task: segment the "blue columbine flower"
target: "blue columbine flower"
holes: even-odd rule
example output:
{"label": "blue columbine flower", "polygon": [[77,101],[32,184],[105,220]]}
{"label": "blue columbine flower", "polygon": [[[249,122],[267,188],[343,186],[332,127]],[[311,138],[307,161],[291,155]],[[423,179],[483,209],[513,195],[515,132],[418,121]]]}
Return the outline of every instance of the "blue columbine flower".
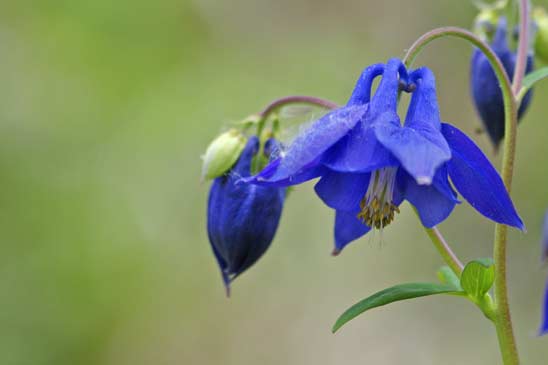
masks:
{"label": "blue columbine flower", "polygon": [[[504,107],[502,93],[496,76],[487,58],[480,49],[476,49],[472,55],[471,64],[471,91],[476,108],[492,142],[497,148],[504,135]],[[516,62],[516,54],[509,49],[507,39],[507,23],[505,18],[501,17],[495,34],[492,42],[491,47],[500,59],[507,74],[512,79]],[[522,117],[531,101],[532,93],[530,90],[523,99],[518,112],[518,118]],[[533,71],[533,56],[529,55],[527,59],[526,73]]]}
{"label": "blue columbine flower", "polygon": [[[259,150],[259,141],[257,137],[250,137],[241,155],[233,168],[223,176],[215,179],[210,189],[207,211],[207,227],[209,239],[219,266],[229,296],[230,282],[251,266],[263,255],[270,245],[275,235],[282,211],[285,193],[283,188],[258,186],[237,183],[241,178],[250,176],[252,160]],[[265,153],[269,156],[277,142],[271,139],[265,144]]]}
{"label": "blue columbine flower", "polygon": [[[483,215],[495,221],[520,228],[524,227],[497,172],[478,147],[463,133],[455,127],[440,122],[434,75],[428,68],[421,68],[409,74],[399,59],[392,59],[386,65],[378,64],[366,68],[359,80],[347,105],[323,116],[296,138],[286,151],[257,175],[245,180],[255,184],[278,186],[294,185],[316,177],[321,177],[314,189],[326,205],[336,210],[335,225],[335,254],[343,249],[345,245],[367,233],[371,228],[382,229],[392,222],[403,200],[409,201],[417,210],[423,225],[429,228],[439,224],[450,214],[458,200],[448,178],[465,199]],[[398,92],[401,86],[405,89],[414,90],[405,122],[402,127],[397,111]],[[383,75],[374,97],[370,97],[373,79]]]}

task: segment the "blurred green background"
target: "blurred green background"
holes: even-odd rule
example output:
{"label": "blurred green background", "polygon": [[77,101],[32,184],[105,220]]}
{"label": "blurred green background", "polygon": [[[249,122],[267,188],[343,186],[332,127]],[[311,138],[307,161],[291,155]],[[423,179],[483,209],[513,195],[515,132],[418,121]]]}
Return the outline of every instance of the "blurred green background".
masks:
{"label": "blurred green background", "polygon": [[[257,111],[274,98],[291,94],[311,94],[343,103],[364,66],[399,55],[422,33],[440,25],[470,26],[476,10],[466,1],[443,0],[385,1],[268,0],[196,1],[19,0],[0,3],[0,233],[0,365],[81,364],[495,364],[500,362],[494,329],[470,303],[454,297],[430,297],[371,311],[332,336],[329,329],[338,315],[349,305],[371,293],[400,282],[433,280],[441,262],[408,206],[383,236],[367,237],[348,247],[338,258],[330,257],[333,213],[314,196],[311,183],[298,187],[288,200],[277,237],[267,255],[233,284],[233,297],[227,301],[205,231],[205,213],[208,184],[200,184],[201,155],[211,139],[229,123]],[[547,141],[548,85],[538,86],[533,104],[520,129],[514,200],[529,229],[527,235],[512,230],[509,257],[511,301],[523,364],[544,364],[548,355],[548,338],[536,338],[542,292],[547,273],[540,265],[539,233],[544,209],[548,206]],[[427,65],[437,73],[443,118],[471,134],[498,164],[485,135],[473,134],[479,125],[468,92],[469,45],[451,38],[432,44],[416,63]],[[441,228],[463,259],[489,256],[493,226],[464,203]]]}

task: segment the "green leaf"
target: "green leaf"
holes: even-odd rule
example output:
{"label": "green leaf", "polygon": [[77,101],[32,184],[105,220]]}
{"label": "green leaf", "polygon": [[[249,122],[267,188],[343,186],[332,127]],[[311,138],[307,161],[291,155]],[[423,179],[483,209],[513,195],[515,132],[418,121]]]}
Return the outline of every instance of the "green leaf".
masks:
{"label": "green leaf", "polygon": [[460,285],[460,280],[458,276],[447,266],[444,266],[440,268],[440,269],[437,273],[438,279],[439,279],[441,283],[452,286],[455,290],[462,291],[462,289]]}
{"label": "green leaf", "polygon": [[471,298],[480,300],[486,294],[493,284],[495,275],[495,269],[493,260],[489,258],[490,259],[479,259],[469,262],[465,267],[461,275],[461,286]]}
{"label": "green leaf", "polygon": [[367,310],[382,306],[393,302],[420,297],[438,294],[465,294],[457,290],[452,286],[443,284],[425,283],[410,283],[393,286],[376,293],[354,305],[344,312],[338,319],[332,329],[333,334],[345,324]]}
{"label": "green leaf", "polygon": [[522,88],[526,90],[530,89],[537,82],[543,79],[548,77],[548,67],[545,67],[538,69],[530,73],[525,76],[522,82]]}

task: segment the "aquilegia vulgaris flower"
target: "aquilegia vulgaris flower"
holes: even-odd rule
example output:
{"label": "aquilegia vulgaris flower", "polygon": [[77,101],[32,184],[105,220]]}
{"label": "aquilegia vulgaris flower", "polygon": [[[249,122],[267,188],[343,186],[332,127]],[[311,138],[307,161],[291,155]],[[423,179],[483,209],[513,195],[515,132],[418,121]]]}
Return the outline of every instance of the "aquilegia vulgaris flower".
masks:
{"label": "aquilegia vulgaris flower", "polygon": [[[222,176],[215,179],[210,189],[207,211],[207,225],[209,240],[218,263],[229,296],[230,282],[251,266],[263,255],[270,245],[275,235],[282,211],[285,192],[283,188],[259,186],[237,183],[241,178],[250,176],[252,162],[259,150],[259,139],[251,136],[234,167]],[[277,142],[272,139],[266,142],[265,153],[269,155]]]}
{"label": "aquilegia vulgaris flower", "polygon": [[[523,223],[518,215],[498,173],[481,151],[464,133],[449,124],[441,123],[437,100],[434,74],[427,68],[421,68],[409,73],[399,59],[390,59],[386,65],[375,64],[364,70],[346,106],[332,111],[316,121],[258,175],[244,180],[249,183],[279,187],[297,184],[316,177],[321,177],[314,189],[325,204],[336,210],[335,225],[335,255],[352,241],[364,235],[373,228],[382,229],[393,221],[401,203],[406,199],[415,207],[424,226],[432,227],[445,220],[459,201],[448,179],[468,202],[483,215],[497,222],[523,229]],[[403,127],[397,112],[398,94],[400,89],[413,93]],[[381,82],[371,99],[372,80],[381,75]]]}
{"label": "aquilegia vulgaris flower", "polygon": [[[476,108],[486,130],[493,144],[497,147],[504,136],[504,107],[502,93],[496,76],[490,64],[488,59],[481,50],[476,49],[472,55],[471,64],[471,91]],[[491,47],[500,59],[505,70],[511,79],[514,72],[516,61],[516,54],[509,49],[507,38],[507,20],[502,16],[499,21],[497,29],[492,42]],[[531,101],[532,91],[529,91],[524,97],[518,111],[518,118],[522,117]],[[526,73],[533,71],[533,56],[529,55],[527,59]]]}

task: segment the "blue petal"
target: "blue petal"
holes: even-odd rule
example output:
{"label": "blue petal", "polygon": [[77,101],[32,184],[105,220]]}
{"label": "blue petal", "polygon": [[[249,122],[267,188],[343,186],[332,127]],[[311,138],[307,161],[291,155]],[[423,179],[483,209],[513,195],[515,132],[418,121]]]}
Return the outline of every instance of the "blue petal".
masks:
{"label": "blue petal", "polygon": [[384,146],[378,142],[374,130],[370,126],[365,123],[361,122],[351,132],[332,147],[325,153],[322,163],[330,169],[341,172],[368,172],[388,166],[397,166],[398,162]]}
{"label": "blue petal", "polygon": [[393,58],[387,62],[381,81],[370,103],[371,109],[371,117],[374,118],[384,113],[388,112],[397,116],[397,109],[399,89],[400,80],[399,75],[405,83],[407,80],[407,72],[405,67],[399,59]]}
{"label": "blue petal", "polygon": [[495,52],[508,52],[509,50],[507,39],[507,22],[506,17],[502,16],[504,17],[500,17],[491,47]]}
{"label": "blue petal", "polygon": [[369,182],[370,173],[359,174],[342,173],[331,171],[324,175],[315,186],[315,191],[325,204],[332,208],[337,210],[357,213],[360,209],[360,202],[363,198],[367,190]]}
{"label": "blue petal", "polygon": [[257,153],[259,148],[259,139],[255,136],[251,136],[248,140],[238,160],[232,169],[232,173],[236,174],[242,177],[250,176],[251,165],[253,158]]}
{"label": "blue petal", "polygon": [[335,239],[335,246],[333,254],[336,255],[348,244],[366,234],[371,228],[365,225],[357,218],[355,213],[340,211],[336,211],[334,235]]}
{"label": "blue petal", "polygon": [[[416,209],[423,225],[428,228],[432,228],[440,223],[448,217],[452,211],[456,203],[455,195],[447,196],[447,192],[440,191],[434,184],[426,186],[424,185],[418,185],[414,179],[407,175],[405,180],[405,197]],[[443,177],[439,177],[434,180],[443,180]],[[447,186],[441,189],[447,190]]]}
{"label": "blue petal", "polygon": [[318,158],[323,153],[350,131],[363,117],[367,109],[367,105],[362,105],[345,107],[335,110],[327,114],[314,123],[304,133],[300,134],[282,155],[279,164],[269,177],[263,176],[263,178],[274,181],[283,180],[299,173]]}
{"label": "blue petal", "polygon": [[[502,93],[496,76],[487,57],[479,49],[475,49],[471,61],[471,92],[476,109],[487,132],[496,149],[505,135],[504,115],[505,117]],[[506,19],[501,16],[491,47],[499,58],[505,70],[507,75],[511,78],[514,73],[516,62],[516,53],[511,50],[508,45]],[[518,120],[519,122],[527,109],[532,97],[532,89],[523,98],[518,111]],[[526,74],[532,71],[534,67],[534,59],[533,55],[527,55]]]}
{"label": "blue petal", "polygon": [[479,212],[486,217],[496,222],[516,227],[524,231],[525,226],[516,211],[500,176],[481,150],[461,131],[450,125],[442,123],[442,131],[452,151],[452,159],[447,163],[449,175],[458,192]]}
{"label": "blue petal", "polygon": [[399,86],[399,74],[407,75],[404,67],[400,60],[391,58],[385,67],[381,81],[371,101],[364,119],[344,138],[337,143],[326,153],[322,163],[333,170],[343,172],[367,172],[387,166],[397,166],[397,162],[385,148],[377,141],[377,137],[373,128],[377,125],[381,126],[392,123],[399,125],[399,117],[397,113],[397,101]]}
{"label": "blue petal", "polygon": [[244,149],[232,172],[214,180],[209,195],[207,211],[207,223],[208,237],[222,274],[224,282],[228,292],[230,282],[256,262],[269,247],[275,235],[283,207],[284,195],[284,189],[244,184],[236,184],[240,177],[248,175],[252,159],[257,152],[258,146],[258,140],[253,136]]}
{"label": "blue petal", "polygon": [[303,167],[302,171],[294,175],[288,177],[276,179],[272,178],[279,166],[282,159],[279,158],[269,163],[260,173],[252,177],[240,179],[238,183],[246,183],[263,186],[286,187],[299,184],[318,177],[319,177],[329,170],[321,164],[320,166],[316,160]]}
{"label": "blue petal", "polygon": [[431,185],[436,170],[452,156],[448,145],[440,131],[439,111],[437,101],[435,86],[435,79],[432,72],[426,68],[422,68],[413,72],[410,76],[411,80],[416,83],[416,89],[413,93],[404,128],[398,122],[394,121],[390,123],[379,124],[375,126],[375,132],[378,139],[399,161],[405,170],[421,185]]}
{"label": "blue petal", "polygon": [[374,128],[378,139],[399,161],[403,167],[419,184],[424,185],[431,184],[436,171],[442,164],[451,158],[451,152],[442,134],[432,125],[419,121],[413,121],[402,127],[398,124],[392,123]]}
{"label": "blue petal", "polygon": [[426,67],[422,67],[412,72],[410,76],[411,82],[415,84],[416,88],[411,99],[406,116],[405,126],[410,126],[417,120],[430,125],[436,129],[439,130],[441,126],[441,122],[436,90],[436,84],[435,77],[432,71]]}
{"label": "blue petal", "polygon": [[347,104],[348,106],[352,105],[365,104],[370,101],[371,89],[372,83],[375,78],[383,73],[384,69],[384,64],[373,64],[375,65],[368,66],[362,73],[360,77],[357,82],[352,94]]}
{"label": "blue petal", "polygon": [[[228,266],[223,256],[227,255],[222,242],[221,221],[221,216],[219,213],[223,207],[224,199],[223,195],[226,182],[229,178],[224,176],[214,180],[210,189],[208,200],[207,219],[207,225],[208,237],[224,278],[224,272]],[[220,252],[221,249],[224,252]]]}
{"label": "blue petal", "polygon": [[544,300],[542,314],[541,326],[539,330],[539,334],[540,336],[544,335],[548,333],[548,282],[545,289],[544,298]]}

